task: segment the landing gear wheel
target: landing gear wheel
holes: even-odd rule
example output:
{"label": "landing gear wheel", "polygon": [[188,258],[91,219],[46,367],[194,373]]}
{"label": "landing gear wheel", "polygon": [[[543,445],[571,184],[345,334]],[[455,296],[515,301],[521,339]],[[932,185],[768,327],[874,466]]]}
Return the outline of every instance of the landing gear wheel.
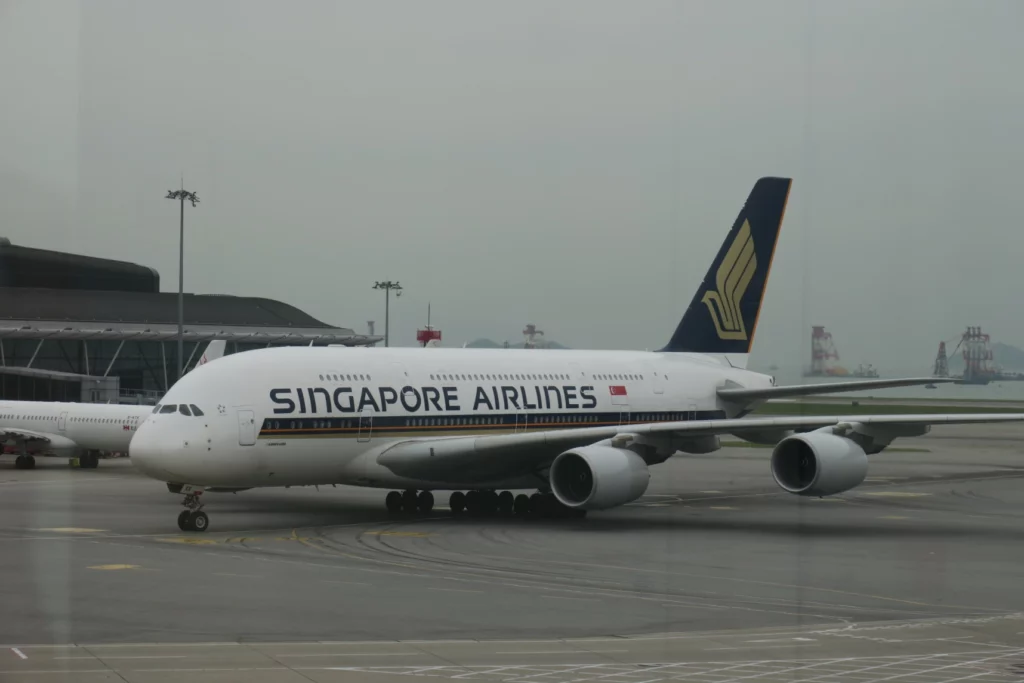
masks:
{"label": "landing gear wheel", "polygon": [[508,491],[502,491],[497,498],[497,510],[499,515],[505,516],[510,514],[513,512],[514,504],[514,497],[512,493]]}
{"label": "landing gear wheel", "polygon": [[388,511],[392,513],[397,513],[402,510],[403,502],[402,494],[397,491],[392,491],[387,494],[385,502]]}
{"label": "landing gear wheel", "polygon": [[434,495],[429,491],[421,491],[418,496],[417,502],[417,506],[420,512],[424,514],[429,514],[433,508],[434,502]]}
{"label": "landing gear wheel", "polygon": [[471,515],[475,516],[480,514],[482,506],[481,499],[482,497],[480,492],[474,490],[466,493],[465,497],[466,509]]}
{"label": "landing gear wheel", "polygon": [[453,515],[458,515],[465,511],[467,502],[465,494],[459,490],[450,494],[449,505]]}
{"label": "landing gear wheel", "polygon": [[525,517],[529,514],[530,508],[530,497],[524,494],[519,494],[514,498],[513,513],[518,517]]}
{"label": "landing gear wheel", "polygon": [[17,469],[31,470],[35,468],[35,458],[30,455],[21,455],[16,458],[15,464]]}
{"label": "landing gear wheel", "polygon": [[99,454],[91,451],[83,454],[79,459],[79,468],[84,469],[94,469],[98,467],[99,459]]}
{"label": "landing gear wheel", "polygon": [[192,531],[203,532],[207,531],[209,523],[208,517],[206,513],[200,510],[191,514],[189,521],[189,525]]}
{"label": "landing gear wheel", "polygon": [[545,508],[543,495],[538,492],[530,495],[529,498],[529,517],[539,518],[544,516],[544,508]]}
{"label": "landing gear wheel", "polygon": [[498,505],[499,499],[498,494],[494,491],[484,491],[481,497],[483,505],[482,504],[484,514],[490,516],[496,515],[498,511]]}
{"label": "landing gear wheel", "polygon": [[209,523],[208,516],[200,510],[203,505],[201,501],[202,489],[198,490],[191,486],[187,489],[190,492],[185,495],[182,505],[186,508],[183,512],[179,514],[178,523],[179,528],[184,531],[198,531],[202,532],[207,530]]}
{"label": "landing gear wheel", "polygon": [[417,509],[417,492],[414,490],[407,490],[402,493],[402,507],[405,512],[415,512]]}

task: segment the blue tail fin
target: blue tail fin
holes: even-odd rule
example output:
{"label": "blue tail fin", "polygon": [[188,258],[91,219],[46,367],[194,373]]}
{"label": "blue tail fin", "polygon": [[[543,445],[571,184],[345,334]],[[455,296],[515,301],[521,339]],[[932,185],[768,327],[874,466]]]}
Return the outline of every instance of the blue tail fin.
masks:
{"label": "blue tail fin", "polygon": [[765,177],[757,181],[726,239],[668,344],[662,351],[726,354],[744,354],[750,351],[792,181],[788,178]]}

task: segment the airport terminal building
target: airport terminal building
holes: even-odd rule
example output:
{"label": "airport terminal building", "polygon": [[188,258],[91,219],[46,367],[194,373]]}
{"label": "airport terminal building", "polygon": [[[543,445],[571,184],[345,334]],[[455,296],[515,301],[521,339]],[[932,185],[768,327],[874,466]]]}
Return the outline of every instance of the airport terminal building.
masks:
{"label": "airport terminal building", "polygon": [[[0,237],[0,399],[154,403],[176,379],[175,365],[178,333],[178,293],[159,292],[159,275],[154,269],[132,263],[19,246]],[[227,353],[276,345],[372,345],[381,339],[329,325],[288,304],[265,298],[218,295],[184,294],[184,354],[187,368],[196,364],[206,343],[215,339],[227,340]]]}

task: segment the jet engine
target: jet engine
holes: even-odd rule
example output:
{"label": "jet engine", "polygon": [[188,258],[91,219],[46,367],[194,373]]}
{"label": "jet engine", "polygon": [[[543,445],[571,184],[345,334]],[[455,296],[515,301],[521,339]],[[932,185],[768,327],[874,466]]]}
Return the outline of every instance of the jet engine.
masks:
{"label": "jet engine", "polygon": [[868,458],[861,446],[847,438],[819,431],[788,436],[775,446],[771,458],[771,470],[776,483],[787,492],[804,496],[825,496],[844,492],[861,484],[867,475]]}
{"label": "jet engine", "polygon": [[563,505],[573,509],[594,510],[611,508],[636,500],[646,491],[650,476],[646,462],[638,455],[632,451],[604,445],[593,445],[566,451],[558,456],[551,465],[549,475],[552,492]]}

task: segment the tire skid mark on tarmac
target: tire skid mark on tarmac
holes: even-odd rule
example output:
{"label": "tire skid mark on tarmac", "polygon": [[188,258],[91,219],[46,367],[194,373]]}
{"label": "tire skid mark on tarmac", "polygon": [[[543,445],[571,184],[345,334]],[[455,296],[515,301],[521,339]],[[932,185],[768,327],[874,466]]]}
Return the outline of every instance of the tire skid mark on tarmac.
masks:
{"label": "tire skid mark on tarmac", "polygon": [[[733,594],[711,596],[650,590],[641,593],[634,588],[622,588],[623,583],[614,579],[582,579],[576,573],[517,569],[506,567],[498,568],[480,564],[474,565],[464,560],[442,560],[394,547],[388,541],[378,537],[377,541],[390,550],[388,554],[398,559],[414,561],[418,564],[394,563],[399,566],[439,572],[441,579],[475,582],[536,590],[567,592],[585,596],[602,595],[606,597],[649,601],[699,609],[748,611],[806,617],[810,616],[845,623],[865,612],[875,614],[885,612],[903,616],[930,616],[935,612],[886,607],[856,606],[834,603],[796,601],[779,597],[741,596]],[[321,538],[321,550],[328,554],[354,558],[348,551],[352,549],[335,539]],[[497,582],[468,570],[493,574],[511,574],[527,584],[514,584],[504,580]],[[810,605],[837,613],[815,614],[805,610]],[[578,589],[581,583],[588,584],[590,589]],[[360,558],[381,563],[379,558]],[[367,547],[374,555],[380,551]],[[437,569],[427,565],[441,565]]]}

